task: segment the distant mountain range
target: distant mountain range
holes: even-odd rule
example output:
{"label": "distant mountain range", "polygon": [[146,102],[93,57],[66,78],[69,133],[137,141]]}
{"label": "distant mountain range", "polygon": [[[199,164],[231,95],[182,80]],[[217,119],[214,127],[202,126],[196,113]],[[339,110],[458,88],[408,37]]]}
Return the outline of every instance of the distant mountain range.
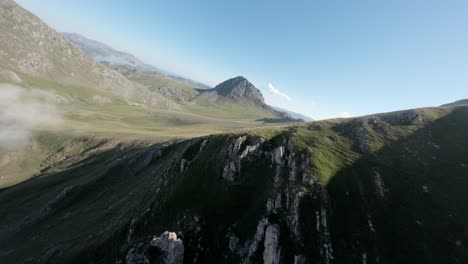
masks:
{"label": "distant mountain range", "polygon": [[[202,101],[209,97],[211,102],[215,102],[213,95],[219,96],[225,100],[232,100],[238,102],[249,102],[257,105],[265,111],[273,113],[275,117],[270,117],[259,119],[268,122],[289,122],[295,119],[310,120],[310,118],[292,118],[285,110],[275,109],[266,105],[261,92],[243,77],[238,77],[230,79],[220,84],[212,89],[207,85],[182,77],[169,73],[154,66],[146,64],[135,56],[129,53],[118,51],[107,45],[101,42],[87,38],[75,33],[62,33],[65,38],[78,48],[101,63],[117,71],[126,77],[148,87],[152,90],[178,101],[190,101],[197,102]],[[188,87],[184,87],[182,83],[196,89],[192,90]],[[167,80],[169,79],[176,80],[180,84]]]}
{"label": "distant mountain range", "polygon": [[99,62],[114,65],[126,65],[134,68],[139,71],[156,71],[164,74],[174,79],[185,83],[196,88],[208,89],[212,87],[205,84],[198,82],[192,80],[167,71],[153,65],[147,64],[132,54],[116,50],[108,45],[104,43],[84,37],[84,36],[74,33],[61,32],[61,34],[72,44]]}
{"label": "distant mountain range", "polygon": [[305,122],[309,122],[314,121],[314,119],[305,115],[295,112],[287,110],[283,108],[273,106],[273,108],[279,111],[284,112],[288,114],[292,117],[296,119],[301,119],[305,121]]}
{"label": "distant mountain range", "polygon": [[107,45],[103,43],[93,40],[84,37],[78,34],[73,33],[69,33],[63,32],[62,35],[72,44],[92,57],[97,61],[101,62],[105,62],[111,64],[128,65],[133,67],[139,70],[160,70],[152,66],[147,65],[142,61],[133,55],[125,52],[118,51]]}
{"label": "distant mountain range", "polygon": [[[131,78],[139,74],[141,78],[144,74],[146,79],[151,75],[158,78],[164,78],[161,74],[165,75],[170,78],[197,89],[211,89],[211,87],[207,85],[166,71],[154,66],[145,63],[132,54],[116,50],[108,45],[98,41],[90,39],[75,33],[69,33],[63,32],[62,35],[74,45],[98,61],[118,71],[127,77]],[[313,119],[304,115],[286,110],[287,109],[273,108],[277,111],[286,113],[295,119],[301,119],[305,121],[313,121]],[[169,94],[175,95],[180,94],[169,86],[171,85],[166,85],[163,89],[155,88]],[[245,96],[252,96],[259,99],[259,93],[262,98],[261,100],[264,105],[263,98],[259,90],[255,88],[251,90],[253,93]],[[223,91],[223,86],[230,86],[229,82],[225,82],[217,89],[222,95]],[[152,74],[150,73],[138,74],[135,72],[158,72]],[[135,70],[132,76],[127,75],[131,70]],[[234,94],[231,99],[237,98]],[[231,81],[235,81],[234,77]],[[176,98],[178,101],[180,98]]]}

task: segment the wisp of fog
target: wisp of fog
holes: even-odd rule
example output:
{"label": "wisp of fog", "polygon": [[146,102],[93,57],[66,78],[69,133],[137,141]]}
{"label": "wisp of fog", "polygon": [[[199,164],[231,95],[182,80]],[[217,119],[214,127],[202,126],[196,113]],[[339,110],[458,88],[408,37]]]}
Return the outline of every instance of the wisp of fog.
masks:
{"label": "wisp of fog", "polygon": [[37,89],[28,89],[21,87],[8,84],[0,84],[0,149],[14,150],[22,147],[29,142],[30,137],[33,130],[40,127],[45,127],[58,124],[61,119],[56,107],[55,108],[56,95],[46,91]]}

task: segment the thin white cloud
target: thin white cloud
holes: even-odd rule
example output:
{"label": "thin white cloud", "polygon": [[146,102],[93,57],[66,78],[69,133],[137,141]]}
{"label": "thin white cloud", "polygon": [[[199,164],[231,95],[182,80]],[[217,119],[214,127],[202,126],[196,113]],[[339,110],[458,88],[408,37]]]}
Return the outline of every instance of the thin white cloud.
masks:
{"label": "thin white cloud", "polygon": [[280,90],[273,86],[271,82],[270,82],[268,86],[268,89],[270,93],[276,96],[278,96],[283,98],[287,100],[287,101],[291,101],[292,100],[291,97],[290,97],[286,94],[280,91]]}
{"label": "thin white cloud", "polygon": [[60,116],[54,104],[61,98],[49,92],[37,89],[31,90],[17,86],[6,84],[0,84],[0,149],[15,150],[27,144],[34,129],[40,127],[49,127],[60,123]]}
{"label": "thin white cloud", "polygon": [[354,116],[348,112],[342,112],[338,115],[340,115],[340,117],[345,118],[349,118]]}

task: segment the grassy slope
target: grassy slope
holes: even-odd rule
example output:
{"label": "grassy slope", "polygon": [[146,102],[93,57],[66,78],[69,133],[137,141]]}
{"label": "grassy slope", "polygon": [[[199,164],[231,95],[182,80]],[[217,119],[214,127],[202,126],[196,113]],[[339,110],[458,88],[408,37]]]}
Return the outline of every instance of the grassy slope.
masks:
{"label": "grassy slope", "polygon": [[198,95],[198,92],[193,88],[183,83],[174,80],[162,74],[154,73],[138,73],[130,77],[130,79],[135,81],[154,91],[164,94],[180,103],[185,111],[196,114],[209,117],[236,120],[255,120],[263,118],[270,118],[275,116],[272,113],[254,104],[247,102],[234,102],[220,98],[214,100],[208,96],[204,95]]}
{"label": "grassy slope", "polygon": [[[468,142],[466,138],[468,131],[468,107],[445,109],[436,108],[418,110],[426,121],[420,125],[402,124],[389,125],[371,120],[363,125],[369,134],[370,153],[363,153],[355,146],[355,139],[350,131],[350,124],[342,121],[328,121],[298,129],[298,146],[311,152],[314,163],[311,171],[326,190],[327,199],[320,201],[310,192],[311,196],[306,196],[301,205],[301,215],[303,224],[301,231],[304,241],[304,254],[312,258],[320,258],[320,253],[316,251],[322,244],[312,237],[317,236],[310,227],[315,220],[314,211],[321,210],[319,206],[329,206],[329,227],[333,243],[334,255],[336,263],[361,262],[364,254],[368,261],[384,263],[437,263],[446,262],[461,263],[468,258],[465,249],[466,229],[465,224],[468,220],[468,213],[463,201],[467,201],[468,197],[465,191],[468,186],[466,178],[468,171]],[[376,177],[380,177],[383,194],[379,194]]]}
{"label": "grassy slope", "polygon": [[161,73],[155,72],[138,72],[126,66],[118,65],[109,65],[131,80],[137,82],[150,90],[162,95],[178,103],[183,112],[190,113],[207,117],[231,120],[240,120],[251,121],[264,118],[270,118],[274,117],[273,113],[250,102],[235,102],[220,98],[212,93],[200,93],[194,88],[183,82],[175,80]]}
{"label": "grassy slope", "polygon": [[[237,228],[242,233],[249,234],[255,230],[256,222],[260,216],[270,188],[266,186],[272,181],[268,176],[272,171],[265,168],[266,164],[257,163],[247,169],[238,185],[228,189],[219,178],[219,173],[222,169],[230,138],[225,136],[210,136],[204,151],[199,153],[203,139],[196,139],[182,142],[166,148],[160,156],[155,155],[148,160],[150,153],[156,153],[163,145],[133,144],[126,142],[121,145],[96,154],[80,162],[66,163],[59,169],[44,172],[44,176],[30,180],[0,192],[0,201],[15,200],[0,208],[0,215],[3,216],[0,230],[2,239],[9,239],[9,245],[5,252],[14,249],[13,254],[4,259],[7,263],[26,259],[30,256],[40,256],[52,241],[57,244],[50,255],[45,254],[45,259],[54,255],[54,250],[61,250],[73,247],[64,257],[79,253],[73,260],[77,262],[87,262],[89,258],[98,258],[105,262],[113,262],[115,256],[129,249],[121,246],[127,235],[127,227],[132,218],[136,219],[135,238],[140,239],[150,232],[159,233],[165,228],[177,229],[179,224],[173,219],[183,219],[184,211],[204,219],[203,227],[212,227],[214,237],[218,238],[219,227],[224,231],[232,223],[242,222]],[[38,209],[68,188],[73,188],[59,203],[50,205],[52,214],[47,216],[47,223],[36,216],[44,210]],[[189,169],[181,173],[179,164],[181,159],[194,160]],[[22,231],[14,233],[12,226],[6,232],[4,223],[21,223]],[[209,236],[203,238],[203,243],[208,243],[214,248],[221,246]],[[158,217],[147,218],[148,214],[157,214]],[[59,255],[54,261],[65,261]],[[89,252],[85,255],[80,254],[84,248]],[[257,189],[257,185],[265,185],[261,191]],[[33,237],[27,244],[20,242]],[[18,197],[18,192],[26,194]],[[29,254],[21,254],[25,249]],[[32,196],[41,198],[32,200]],[[18,203],[23,205],[17,208]]]}
{"label": "grassy slope", "polygon": [[60,133],[38,132],[25,147],[18,149],[5,152],[0,150],[0,157],[12,157],[13,161],[0,167],[0,172],[1,178],[0,187],[2,188],[16,184],[25,181],[45,168],[60,161],[68,157],[76,155],[90,148],[97,146],[100,141],[96,138],[71,135]]}
{"label": "grassy slope", "polygon": [[[33,78],[23,74],[17,74],[24,82],[18,85],[32,89],[39,89],[51,92],[67,99],[69,101],[58,106],[64,109],[65,128],[94,132],[94,131],[112,133],[169,135],[178,136],[182,135],[195,136],[214,132],[219,128],[259,126],[261,123],[253,121],[253,116],[246,111],[243,106],[234,107],[235,104],[229,104],[230,108],[222,109],[219,115],[217,107],[204,104],[204,115],[187,111],[170,111],[139,106],[130,104],[119,96],[106,92],[84,87],[65,85],[39,78]],[[100,103],[93,100],[97,96],[107,99],[111,102]],[[224,114],[233,110],[239,110],[239,113],[231,113],[231,118],[226,120]],[[0,76],[0,82],[11,82],[4,79]]]}
{"label": "grassy slope", "polygon": [[[117,256],[122,256],[133,245],[165,230],[183,231],[185,241],[201,236],[201,243],[215,252],[204,256],[207,262],[226,253],[224,235],[232,224],[242,240],[251,238],[263,210],[266,199],[271,193],[272,170],[268,164],[268,158],[244,165],[241,178],[233,185],[226,185],[220,178],[232,135],[208,136],[208,145],[200,152],[203,139],[193,139],[175,144],[165,149],[160,156],[154,155],[162,145],[145,142],[136,144],[127,141],[79,161],[71,161],[52,171],[45,171],[44,177],[36,178],[0,192],[2,227],[8,223],[18,223],[31,218],[68,186],[75,186],[61,203],[50,205],[52,212],[45,221],[36,220],[26,225],[23,231],[15,234],[3,233],[2,237],[10,242],[4,252],[10,249],[16,250],[6,259],[6,263],[44,254],[49,257],[62,250],[70,250],[65,257],[55,256],[54,261],[61,262],[67,256],[75,256],[77,263],[97,259],[105,263],[114,263]],[[364,253],[369,262],[392,263],[440,263],[444,260],[453,263],[462,263],[468,259],[464,234],[468,216],[464,201],[466,201],[468,153],[468,107],[442,109],[438,108],[417,110],[425,119],[423,124],[388,123],[370,118],[363,124],[369,135],[370,153],[364,153],[357,147],[354,132],[355,119],[325,121],[292,126],[242,131],[252,135],[262,136],[269,140],[266,147],[272,149],[282,142],[281,135],[294,135],[298,149],[309,152],[312,162],[311,173],[328,198],[326,203],[312,190],[306,190],[300,205],[301,239],[304,243],[298,251],[312,259],[320,259],[320,234],[315,233],[316,210],[320,210],[320,206],[327,206],[331,241],[336,263],[361,262]],[[375,171],[380,173],[384,186],[384,198],[376,192]],[[134,237],[126,244],[131,219],[135,219]],[[190,232],[189,225],[199,225],[205,230],[202,234]],[[189,168],[182,172],[180,166],[182,158],[191,161]],[[187,250],[194,250],[196,244],[186,244]],[[193,257],[194,251],[189,251],[187,256]],[[56,245],[49,247],[52,240]]]}
{"label": "grassy slope", "polygon": [[188,110],[197,114],[215,117],[222,117],[228,119],[255,120],[263,118],[271,118],[275,116],[272,113],[250,102],[234,102],[218,98],[215,99],[211,98],[211,95],[203,94],[196,98],[193,102],[187,105]]}
{"label": "grassy slope", "polygon": [[[46,91],[62,98],[56,105],[62,122],[53,126],[45,125],[39,125],[33,132],[33,138],[27,147],[16,151],[0,150],[0,158],[6,154],[13,157],[13,162],[0,167],[0,187],[4,187],[24,180],[39,172],[43,165],[46,158],[71,142],[76,138],[79,142],[82,138],[97,141],[103,138],[109,139],[126,137],[135,139],[150,138],[154,140],[169,140],[175,138],[189,138],[198,136],[223,132],[238,128],[261,126],[261,122],[256,122],[248,117],[241,118],[242,113],[237,114],[238,119],[230,119],[220,118],[219,115],[205,116],[187,111],[172,111],[150,108],[137,105],[131,105],[120,97],[109,92],[83,87],[60,84],[52,81],[17,73],[21,83],[17,85],[26,89]],[[10,79],[0,76],[0,83],[11,83]],[[103,102],[95,101],[96,97],[107,100]],[[84,143],[81,148],[90,147]],[[9,70],[3,68],[2,71]]]}
{"label": "grassy slope", "polygon": [[151,90],[159,93],[164,92],[168,94],[173,100],[180,101],[187,101],[193,98],[198,94],[196,90],[192,87],[187,84],[172,79],[161,73],[153,72],[137,72],[128,78],[139,83]]}

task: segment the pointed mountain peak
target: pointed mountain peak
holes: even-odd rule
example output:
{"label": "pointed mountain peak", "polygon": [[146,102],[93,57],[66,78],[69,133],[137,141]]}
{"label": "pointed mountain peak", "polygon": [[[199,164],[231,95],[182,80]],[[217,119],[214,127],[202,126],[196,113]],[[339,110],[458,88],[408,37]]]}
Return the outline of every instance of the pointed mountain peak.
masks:
{"label": "pointed mountain peak", "polygon": [[219,84],[214,88],[218,93],[220,95],[231,99],[240,100],[248,100],[252,101],[256,103],[264,104],[264,99],[262,94],[259,89],[258,89],[243,76],[239,76],[234,78],[229,79]]}

